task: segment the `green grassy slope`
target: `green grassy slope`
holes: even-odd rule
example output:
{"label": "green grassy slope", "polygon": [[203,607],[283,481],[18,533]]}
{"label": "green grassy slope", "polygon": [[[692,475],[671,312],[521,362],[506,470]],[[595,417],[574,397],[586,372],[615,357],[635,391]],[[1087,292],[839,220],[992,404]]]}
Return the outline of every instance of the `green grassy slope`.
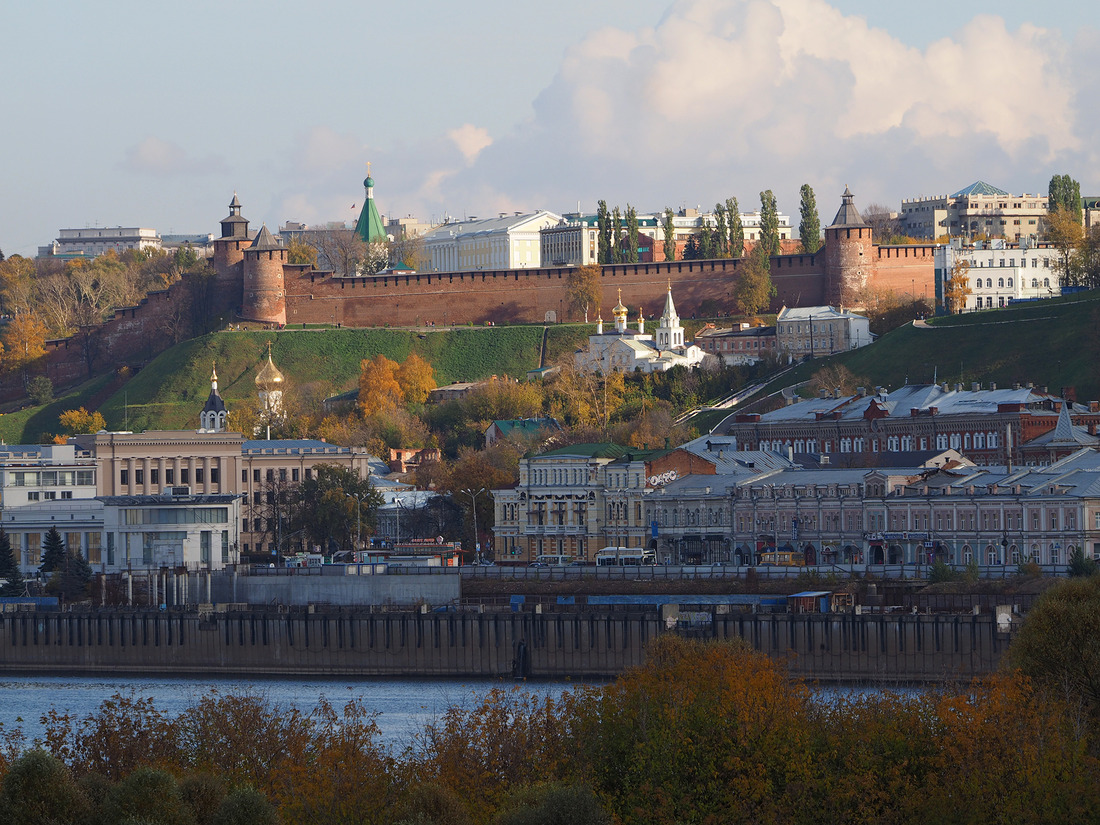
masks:
{"label": "green grassy slope", "polygon": [[360,362],[379,353],[399,362],[415,351],[434,366],[437,384],[479,379],[495,373],[521,377],[538,363],[543,327],[464,328],[421,334],[413,331],[376,329],[366,330],[337,329],[272,332],[219,332],[180,344],[161,354],[100,408],[110,427],[136,430],[193,426],[208,392],[211,365],[216,363],[221,394],[231,408],[236,403],[254,403],[256,394],[254,379],[270,341],[274,361],[292,386],[317,385],[322,392],[338,393],[356,386]]}

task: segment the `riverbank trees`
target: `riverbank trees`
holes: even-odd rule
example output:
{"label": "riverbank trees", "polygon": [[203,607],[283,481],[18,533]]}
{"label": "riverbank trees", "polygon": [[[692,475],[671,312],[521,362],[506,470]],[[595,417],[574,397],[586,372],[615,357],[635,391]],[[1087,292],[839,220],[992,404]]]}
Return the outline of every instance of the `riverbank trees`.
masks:
{"label": "riverbank trees", "polygon": [[[610,686],[578,688],[556,700],[501,686],[473,706],[453,707],[403,745],[382,743],[373,712],[354,699],[340,708],[322,699],[312,711],[275,705],[255,695],[207,695],[176,717],[157,712],[149,699],[114,697],[88,720],[50,713],[42,748],[0,765],[4,821],[43,821],[10,813],[25,810],[103,815],[110,808],[154,822],[216,822],[214,811],[277,812],[283,823],[445,823],[487,825],[555,821],[580,823],[769,822],[799,823],[1048,822],[1094,821],[1100,812],[1100,766],[1092,752],[1091,728],[1075,726],[1063,703],[1020,674],[1002,674],[968,684],[906,693],[820,691],[788,678],[781,664],[736,643],[700,642],[669,635],[654,641],[646,666],[625,673]],[[160,800],[159,809],[143,804],[142,793]]]}

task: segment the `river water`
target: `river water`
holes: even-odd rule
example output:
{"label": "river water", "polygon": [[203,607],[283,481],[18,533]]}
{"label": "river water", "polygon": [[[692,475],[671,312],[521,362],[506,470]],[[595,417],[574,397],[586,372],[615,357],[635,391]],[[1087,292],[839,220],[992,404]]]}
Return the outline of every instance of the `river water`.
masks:
{"label": "river water", "polygon": [[[152,698],[157,708],[173,716],[210,692],[260,694],[273,704],[311,710],[321,695],[338,708],[353,699],[361,699],[365,707],[378,712],[377,723],[384,742],[398,748],[410,743],[413,734],[452,706],[473,707],[493,688],[511,689],[517,685],[510,680],[439,680],[381,679],[352,681],[330,680],[253,680],[205,678],[124,677],[0,676],[0,724],[5,732],[18,727],[26,734],[28,744],[45,732],[40,719],[52,708],[80,719],[95,713],[103,702],[117,694]],[[526,682],[519,686],[525,691],[556,697],[583,682]]]}

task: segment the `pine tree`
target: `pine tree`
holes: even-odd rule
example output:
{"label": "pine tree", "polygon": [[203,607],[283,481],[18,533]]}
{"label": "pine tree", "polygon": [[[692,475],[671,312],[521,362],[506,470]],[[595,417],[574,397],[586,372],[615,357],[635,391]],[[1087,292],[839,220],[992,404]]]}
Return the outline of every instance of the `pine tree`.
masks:
{"label": "pine tree", "polygon": [[699,257],[698,233],[692,233],[687,240],[684,251],[684,260],[693,260]]}
{"label": "pine tree", "polygon": [[732,258],[741,258],[744,252],[744,230],[736,197],[727,198],[726,205],[729,227],[729,240],[728,245],[729,253]]}
{"label": "pine tree", "polygon": [[612,229],[610,215],[605,200],[599,200],[598,205],[597,216],[598,238],[598,261],[602,264],[608,264],[612,262],[611,251],[611,235]]}
{"label": "pine tree", "polygon": [[815,254],[822,245],[820,236],[821,230],[819,213],[816,204],[815,194],[809,184],[803,184],[800,191],[801,197],[800,211],[801,215],[800,227],[801,251],[807,254]]}
{"label": "pine tree", "polygon": [[62,596],[67,602],[80,599],[87,595],[89,583],[93,577],[93,573],[89,564],[78,549],[70,549],[65,555],[60,567],[54,574],[46,586],[47,591]]}
{"label": "pine tree", "polygon": [[761,205],[760,230],[760,242],[759,246],[767,256],[779,255],[781,250],[779,232],[777,202],[772,190],[767,190],[760,193]]}
{"label": "pine tree", "polygon": [[664,257],[666,261],[674,261],[676,253],[674,222],[674,214],[671,208],[666,207],[662,221],[663,236],[664,242]]}
{"label": "pine tree", "polygon": [[41,573],[52,573],[60,569],[64,565],[66,551],[64,542],[56,527],[51,527],[44,540],[42,559],[39,569]]}
{"label": "pine tree", "polygon": [[20,566],[12,547],[8,534],[0,528],[0,579],[6,580],[4,585],[0,587],[0,596],[18,596],[24,593],[25,585]]}

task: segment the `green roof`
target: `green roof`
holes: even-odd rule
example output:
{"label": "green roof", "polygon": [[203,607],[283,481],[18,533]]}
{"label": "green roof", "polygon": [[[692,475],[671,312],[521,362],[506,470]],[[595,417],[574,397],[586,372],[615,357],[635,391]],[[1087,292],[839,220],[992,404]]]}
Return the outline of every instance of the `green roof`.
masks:
{"label": "green roof", "polygon": [[543,453],[535,458],[540,458],[550,456],[585,456],[595,458],[607,458],[612,459],[620,457],[627,452],[627,448],[608,442],[601,443],[586,443],[576,444]]}
{"label": "green roof", "polygon": [[991,185],[983,181],[977,181],[966,187],[951,195],[952,198],[973,195],[996,196],[1008,196],[1009,193]]}
{"label": "green roof", "polygon": [[364,182],[367,192],[363,207],[355,227],[355,233],[366,243],[370,243],[388,240],[382,222],[381,217],[374,200],[372,192],[373,186],[373,179],[369,177]]}

